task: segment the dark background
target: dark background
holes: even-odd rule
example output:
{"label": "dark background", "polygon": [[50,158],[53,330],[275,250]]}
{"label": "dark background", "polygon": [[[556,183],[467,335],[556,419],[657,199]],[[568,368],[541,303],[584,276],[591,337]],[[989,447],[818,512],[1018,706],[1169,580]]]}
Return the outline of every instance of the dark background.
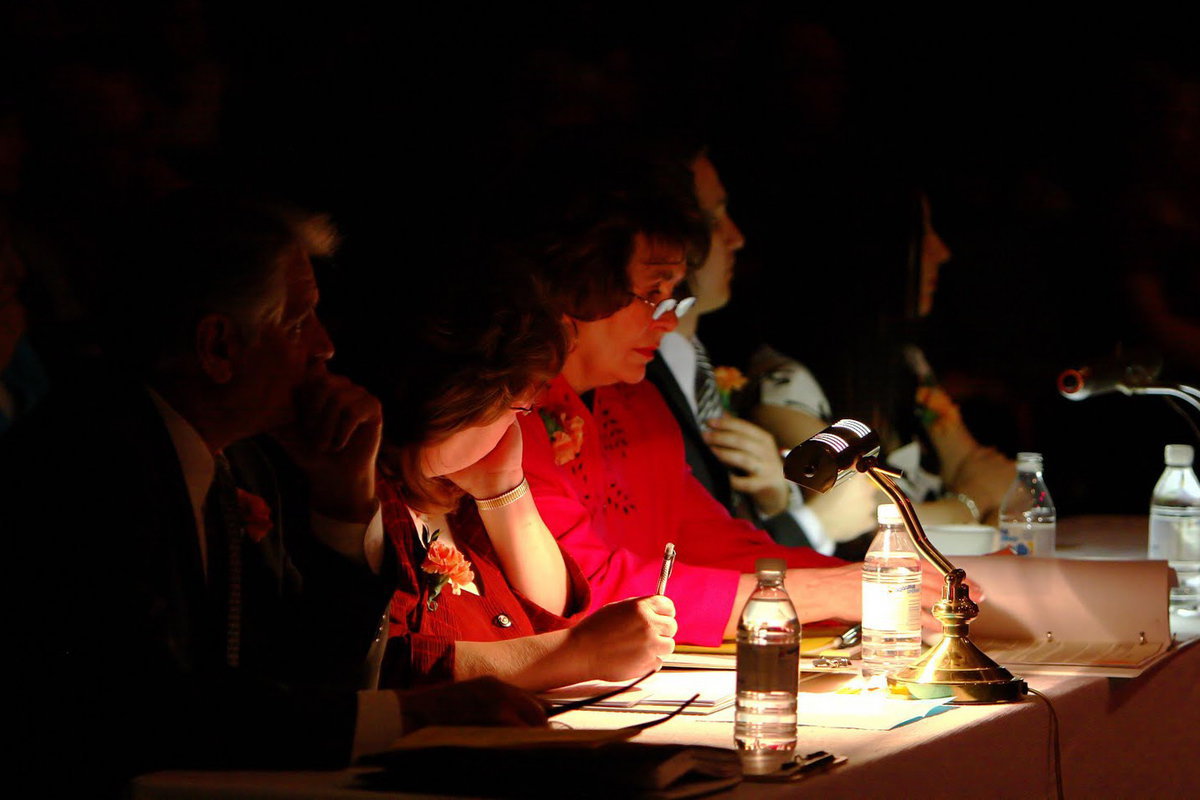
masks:
{"label": "dark background", "polygon": [[815,369],[839,356],[843,331],[811,323],[803,308],[835,297],[851,305],[855,289],[905,267],[895,223],[902,188],[919,187],[931,200],[934,222],[955,255],[942,271],[934,314],[918,332],[932,363],[979,438],[1008,452],[1041,450],[1060,513],[1144,512],[1167,441],[1195,442],[1185,422],[1159,399],[1109,396],[1071,404],[1054,391],[1057,373],[1126,346],[1149,345],[1164,354],[1164,377],[1196,385],[1200,371],[1187,346],[1156,340],[1131,303],[1126,276],[1139,271],[1165,275],[1177,313],[1194,321],[1199,100],[1194,29],[1179,17],[1119,17],[832,15],[755,2],[700,11],[699,4],[448,4],[435,11],[342,2],[322,5],[175,1],[159,3],[36,3],[13,6],[0,35],[0,118],[6,123],[4,209],[30,275],[22,291],[31,312],[31,333],[53,374],[86,350],[86,300],[104,279],[95,248],[126,207],[180,185],[216,177],[265,186],[333,214],[347,240],[338,280],[357,281],[435,270],[447,236],[487,214],[471,190],[510,156],[536,148],[547,131],[597,123],[685,126],[702,132],[731,193],[731,212],[747,234],[733,307],[705,321],[705,338],[734,340],[756,315],[770,314],[774,338]]}

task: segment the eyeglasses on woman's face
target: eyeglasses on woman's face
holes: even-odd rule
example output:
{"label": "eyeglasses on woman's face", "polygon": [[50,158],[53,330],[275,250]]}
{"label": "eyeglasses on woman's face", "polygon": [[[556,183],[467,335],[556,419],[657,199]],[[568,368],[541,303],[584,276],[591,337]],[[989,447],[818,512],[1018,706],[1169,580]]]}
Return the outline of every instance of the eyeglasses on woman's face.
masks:
{"label": "eyeglasses on woman's face", "polygon": [[657,303],[653,301],[635,293],[631,293],[632,297],[646,304],[652,309],[651,316],[653,320],[657,321],[669,312],[674,311],[676,318],[681,318],[686,315],[695,303],[696,297],[688,297],[677,299],[673,297],[665,299]]}
{"label": "eyeglasses on woman's face", "polygon": [[538,385],[527,393],[517,398],[512,398],[519,402],[514,402],[509,405],[509,410],[515,413],[519,416],[525,416],[535,411],[548,390],[549,386],[549,382],[543,382]]}

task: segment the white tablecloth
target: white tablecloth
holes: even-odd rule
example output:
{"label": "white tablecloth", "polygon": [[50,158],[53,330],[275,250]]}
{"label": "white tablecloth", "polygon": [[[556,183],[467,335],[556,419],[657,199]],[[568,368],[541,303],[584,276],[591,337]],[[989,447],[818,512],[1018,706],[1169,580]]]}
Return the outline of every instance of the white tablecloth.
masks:
{"label": "white tablecloth", "polygon": [[[798,752],[825,750],[849,758],[845,765],[790,785],[743,783],[722,797],[822,797],[1025,798],[1053,796],[1048,712],[1044,704],[1030,698],[1016,705],[966,706],[892,730],[881,732],[801,727]],[[1051,676],[1030,677],[1029,684],[1049,696],[1060,719],[1064,789],[1067,797],[1179,797],[1200,795],[1200,644],[1193,641],[1135,679]],[[217,798],[380,797],[353,787],[357,769],[338,772],[163,772],[140,777],[132,786],[134,800]],[[1061,525],[1060,556],[1089,553],[1101,557],[1137,557],[1137,535],[1144,518],[1083,518]],[[643,733],[637,740],[732,747],[732,724],[681,716]],[[647,719],[645,715],[619,712],[577,711],[559,718],[577,728],[612,728]],[[563,787],[563,797],[571,796],[570,787]]]}

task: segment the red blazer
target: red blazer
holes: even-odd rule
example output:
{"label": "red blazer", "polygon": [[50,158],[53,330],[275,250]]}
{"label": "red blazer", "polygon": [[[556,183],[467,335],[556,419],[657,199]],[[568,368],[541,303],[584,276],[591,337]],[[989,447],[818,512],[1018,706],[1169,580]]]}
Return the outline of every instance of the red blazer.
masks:
{"label": "red blazer", "polygon": [[382,478],[378,486],[384,524],[397,556],[397,587],[390,604],[390,633],[381,676],[382,687],[399,687],[453,680],[456,641],[492,641],[525,637],[571,626],[572,617],[581,614],[589,602],[589,587],[578,566],[564,553],[571,589],[566,616],[556,615],[528,599],[509,584],[490,539],[473,504],[468,502],[451,515],[455,546],[471,563],[479,596],[465,591],[455,596],[447,584],[436,598],[436,609],[428,609],[431,576],[420,569],[426,553],[409,512],[391,484]]}
{"label": "red blazer", "polygon": [[[792,567],[834,566],[844,562],[806,548],[780,546],[746,521],[734,519],[696,480],[686,465],[681,431],[657,390],[646,382],[597,388],[591,412],[560,375],[552,384],[538,414],[523,416],[524,468],[541,515],[562,546],[579,564],[592,588],[591,608],[631,596],[654,594],[665,543],[674,541],[679,557],[666,594],[676,603],[679,643],[719,644],[732,607],[740,573],[753,572],[756,558],[781,557]],[[567,441],[574,430],[583,435],[578,455]],[[556,446],[549,429],[562,427]]]}

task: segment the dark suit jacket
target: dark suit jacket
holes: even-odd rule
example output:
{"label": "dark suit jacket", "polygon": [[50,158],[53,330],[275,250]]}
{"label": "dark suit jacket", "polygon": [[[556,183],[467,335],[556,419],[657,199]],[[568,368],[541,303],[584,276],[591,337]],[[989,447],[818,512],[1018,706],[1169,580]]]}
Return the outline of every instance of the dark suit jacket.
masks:
{"label": "dark suit jacket", "polygon": [[61,389],[0,441],[0,528],[14,553],[4,580],[5,606],[19,652],[19,723],[26,768],[51,769],[38,780],[53,778],[92,795],[118,788],[134,773],[185,766],[335,767],[348,763],[356,714],[356,696],[391,588],[366,568],[346,561],[311,536],[303,484],[266,444],[244,442],[227,450],[237,480],[270,503],[277,528],[257,545],[247,541],[244,549],[242,663],[236,670],[224,666],[220,615],[203,576],[193,514],[172,440],[142,384],[97,375]]}
{"label": "dark suit jacket", "polygon": [[767,519],[758,514],[751,499],[734,491],[730,483],[728,468],[720,461],[705,441],[687,398],[660,353],[656,353],[654,359],[647,367],[647,377],[659,390],[678,423],[683,435],[687,462],[693,473],[705,488],[734,515],[748,520],[769,534],[777,543],[794,546],[810,546],[809,541],[793,516],[785,511]]}

